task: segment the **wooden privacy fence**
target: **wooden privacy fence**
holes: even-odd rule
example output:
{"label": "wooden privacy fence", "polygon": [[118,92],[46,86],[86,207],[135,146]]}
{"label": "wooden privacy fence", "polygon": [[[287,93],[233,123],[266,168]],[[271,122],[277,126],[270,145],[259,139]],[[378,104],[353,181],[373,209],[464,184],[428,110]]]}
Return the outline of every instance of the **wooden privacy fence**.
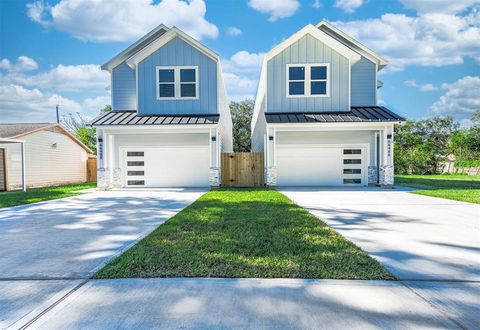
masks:
{"label": "wooden privacy fence", "polygon": [[91,157],[87,159],[87,182],[89,183],[93,182],[97,182],[97,159],[92,157]]}
{"label": "wooden privacy fence", "polygon": [[223,187],[245,187],[264,186],[264,154],[261,152],[237,152],[235,153],[222,153],[221,160],[221,174],[222,178],[221,183]]}

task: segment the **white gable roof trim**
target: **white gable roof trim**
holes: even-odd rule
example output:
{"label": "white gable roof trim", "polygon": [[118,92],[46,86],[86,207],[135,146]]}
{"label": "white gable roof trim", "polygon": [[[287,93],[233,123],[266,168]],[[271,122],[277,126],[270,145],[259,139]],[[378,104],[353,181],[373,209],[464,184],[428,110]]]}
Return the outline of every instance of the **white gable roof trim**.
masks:
{"label": "white gable roof trim", "polygon": [[303,28],[281,43],[275,47],[266,54],[266,59],[267,61],[279,54],[284,50],[294,43],[299,40],[303,37],[308,34],[317,39],[336,51],[350,60],[351,64],[355,63],[361,59],[361,56],[356,52],[343,44],[334,38],[330,36],[326,33],[320,30],[311,24],[309,24]]}
{"label": "white gable roof trim", "polygon": [[176,37],[180,38],[213,60],[217,62],[219,61],[219,56],[213,51],[199,42],[182,31],[176,27],[173,27],[160,37],[129,58],[127,59],[126,63],[134,70],[138,64],[157,50],[172,40]]}
{"label": "white gable roof trim", "polygon": [[152,36],[161,30],[167,31],[170,29],[161,23],[160,25],[145,35],[127,48],[115,56],[107,62],[101,66],[102,71],[103,70],[111,71],[112,69],[120,64],[133,54],[129,54],[132,50],[139,46],[146,41]]}
{"label": "white gable roof trim", "polygon": [[324,20],[323,20],[316,25],[317,29],[325,27],[333,33],[337,35],[346,40],[354,46],[366,57],[376,63],[381,67],[388,65],[388,60],[382,56],[370,49],[339,29],[334,26],[330,23]]}

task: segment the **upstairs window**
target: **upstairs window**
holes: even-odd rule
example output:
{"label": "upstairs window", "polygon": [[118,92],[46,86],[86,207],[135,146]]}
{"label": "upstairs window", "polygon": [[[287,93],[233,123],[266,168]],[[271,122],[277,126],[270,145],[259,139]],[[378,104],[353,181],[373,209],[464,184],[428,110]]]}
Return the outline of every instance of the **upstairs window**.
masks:
{"label": "upstairs window", "polygon": [[180,99],[198,99],[198,67],[194,66],[163,67],[159,66],[157,69],[157,80],[158,84],[157,91],[157,100]]}
{"label": "upstairs window", "polygon": [[287,88],[286,93],[287,97],[329,97],[329,63],[324,64],[291,64],[287,65]]}

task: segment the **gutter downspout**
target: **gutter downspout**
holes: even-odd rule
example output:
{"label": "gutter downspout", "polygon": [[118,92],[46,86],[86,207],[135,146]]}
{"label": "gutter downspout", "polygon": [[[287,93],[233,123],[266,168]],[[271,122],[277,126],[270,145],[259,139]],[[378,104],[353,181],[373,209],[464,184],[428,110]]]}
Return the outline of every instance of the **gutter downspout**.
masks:
{"label": "gutter downspout", "polygon": [[20,142],[21,146],[22,161],[21,165],[22,171],[22,191],[25,192],[26,190],[26,176],[25,151],[25,146],[23,141]]}

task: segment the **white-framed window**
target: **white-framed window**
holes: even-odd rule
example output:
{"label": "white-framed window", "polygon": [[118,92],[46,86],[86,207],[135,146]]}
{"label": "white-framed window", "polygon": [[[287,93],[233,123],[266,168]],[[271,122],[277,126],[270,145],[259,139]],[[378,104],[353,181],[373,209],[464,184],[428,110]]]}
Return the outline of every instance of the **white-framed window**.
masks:
{"label": "white-framed window", "polygon": [[316,63],[314,64],[288,64],[286,70],[286,93],[287,97],[328,97],[330,92],[330,67],[329,63]]}
{"label": "white-framed window", "polygon": [[157,95],[157,100],[188,99],[198,99],[199,86],[198,73],[198,66],[157,66],[156,69]]}

